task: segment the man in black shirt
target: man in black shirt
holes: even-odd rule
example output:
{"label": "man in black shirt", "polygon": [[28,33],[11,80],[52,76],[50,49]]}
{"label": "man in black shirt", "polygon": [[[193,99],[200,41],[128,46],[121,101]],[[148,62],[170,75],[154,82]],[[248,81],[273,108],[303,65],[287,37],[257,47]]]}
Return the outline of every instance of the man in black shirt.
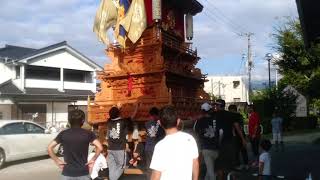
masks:
{"label": "man in black shirt", "polygon": [[[93,132],[85,130],[81,128],[83,124],[85,119],[85,115],[83,111],[79,110],[74,110],[68,113],[68,119],[69,123],[72,127],[59,133],[57,137],[49,144],[48,149],[49,156],[51,157],[60,169],[62,169],[62,180],[90,180],[89,172],[90,172],[93,166],[95,161],[99,155],[102,150],[102,145],[97,139]],[[53,150],[58,144],[62,145],[64,149],[64,161],[58,158],[55,154]],[[88,148],[90,143],[96,146],[96,150],[95,154],[92,159],[87,162],[88,154]]]}
{"label": "man in black shirt", "polygon": [[206,171],[205,180],[208,180],[215,179],[214,168],[215,161],[218,156],[218,143],[216,131],[217,127],[216,126],[216,121],[213,117],[209,115],[209,113],[212,107],[207,103],[201,104],[202,116],[199,120],[197,120],[194,126],[194,129],[197,135],[199,142],[201,151],[206,167]]}
{"label": "man in black shirt", "polygon": [[146,172],[148,179],[150,179],[151,173],[151,169],[149,168],[151,161],[155,145],[158,142],[165,136],[165,132],[163,128],[161,127],[160,123],[159,112],[158,108],[154,107],[152,107],[149,112],[150,118],[150,120],[145,123],[146,133],[145,152],[145,158],[147,173]]}
{"label": "man in black shirt", "polygon": [[[233,168],[234,164],[235,156],[233,142],[233,130],[235,130],[241,137],[241,131],[239,123],[234,117],[231,112],[225,111],[225,101],[221,99],[217,99],[215,103],[215,112],[216,110],[215,117],[214,117],[217,121],[217,125],[219,128],[217,129],[219,137],[219,155],[217,159],[216,163],[218,174],[219,179],[223,179],[224,175],[225,172],[230,170]],[[242,135],[243,145],[246,146],[246,142],[243,136]]]}
{"label": "man in black shirt", "polygon": [[[240,135],[235,131],[234,130],[234,135],[235,141],[234,139],[235,151],[235,165],[238,166],[237,169],[241,169],[243,168],[247,169],[249,168],[248,163],[248,155],[246,147],[244,147],[242,141],[244,140],[240,139],[245,137],[244,126],[243,118],[241,114],[237,112],[237,106],[235,105],[229,105],[228,110],[233,113],[234,119],[238,119],[237,122],[238,120],[241,129],[241,133]],[[241,153],[243,161],[243,166],[241,165],[240,167],[240,153]],[[241,135],[242,133],[242,137]]]}
{"label": "man in black shirt", "polygon": [[108,153],[108,159],[107,159],[109,170],[109,179],[112,180],[118,180],[122,174],[124,170],[126,163],[126,150],[125,152],[126,146],[126,137],[128,133],[128,129],[129,125],[136,114],[138,106],[138,104],[131,118],[127,118],[125,119],[120,117],[120,110],[116,107],[112,107],[109,112],[110,119],[108,120],[107,125],[107,131]]}

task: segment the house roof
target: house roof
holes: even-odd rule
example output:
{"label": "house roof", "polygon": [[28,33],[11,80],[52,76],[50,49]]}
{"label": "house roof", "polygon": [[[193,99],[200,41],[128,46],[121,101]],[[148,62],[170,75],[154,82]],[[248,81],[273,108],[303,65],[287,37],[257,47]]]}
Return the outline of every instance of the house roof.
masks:
{"label": "house roof", "polygon": [[4,48],[0,48],[0,58],[18,59],[22,58],[22,57],[35,51],[36,51],[36,49],[23,47],[10,45],[5,45],[5,47]]}
{"label": "house roof", "polygon": [[186,14],[191,13],[189,14],[196,15],[198,13],[200,13],[203,9],[203,5],[196,0],[171,0],[170,3],[171,3],[176,7],[177,7],[182,10]]}
{"label": "house roof", "polygon": [[305,0],[296,0],[297,7],[298,11],[304,38],[305,44],[307,47],[311,45],[309,44],[312,42],[320,43],[319,37],[320,39],[320,24],[319,20],[320,16],[319,5],[320,7],[320,3],[319,1]]}
{"label": "house roof", "polygon": [[11,79],[8,81],[0,85],[0,93],[1,97],[12,98],[12,99],[22,101],[22,100],[29,101],[63,101],[82,100],[86,100],[88,96],[93,96],[94,94],[92,91],[88,90],[73,90],[65,89],[63,92],[56,89],[38,88],[25,88],[25,91],[21,91],[17,86],[15,86]]}
{"label": "house roof", "polygon": [[18,88],[18,87],[13,84],[12,80],[9,80],[1,84],[0,85],[0,95],[9,94],[21,94],[24,92],[22,91]]}
{"label": "house roof", "polygon": [[66,41],[63,41],[58,43],[38,49],[34,49],[15,46],[7,45],[3,48],[0,49],[0,57],[5,58],[9,58],[13,60],[9,63],[15,63],[19,62],[22,63],[26,63],[30,60],[40,56],[60,50],[65,50],[76,56],[76,57],[80,59],[87,64],[99,71],[103,69],[103,68],[87,57],[75,49],[68,45]]}

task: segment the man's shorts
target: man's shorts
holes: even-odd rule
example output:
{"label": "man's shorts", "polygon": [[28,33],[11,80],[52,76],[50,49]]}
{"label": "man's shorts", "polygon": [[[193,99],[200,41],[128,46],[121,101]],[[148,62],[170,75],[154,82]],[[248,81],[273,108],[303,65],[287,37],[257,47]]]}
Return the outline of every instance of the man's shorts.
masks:
{"label": "man's shorts", "polygon": [[83,176],[74,177],[66,176],[62,175],[61,178],[61,180],[91,180],[91,179],[89,175]]}
{"label": "man's shorts", "polygon": [[273,133],[273,142],[281,142],[282,140],[282,134],[280,133]]}

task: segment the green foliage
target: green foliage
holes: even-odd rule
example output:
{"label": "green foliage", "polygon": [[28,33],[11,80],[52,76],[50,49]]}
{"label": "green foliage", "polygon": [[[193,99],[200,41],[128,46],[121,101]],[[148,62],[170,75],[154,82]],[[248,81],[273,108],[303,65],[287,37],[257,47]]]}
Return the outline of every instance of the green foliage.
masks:
{"label": "green foliage", "polygon": [[248,124],[248,114],[246,110],[244,109],[240,109],[239,112],[241,115],[243,119],[244,123],[244,124]]}
{"label": "green foliage", "polygon": [[282,55],[282,58],[276,62],[283,77],[280,82],[286,85],[291,85],[310,100],[320,97],[320,91],[318,90],[320,87],[320,44],[311,44],[311,48],[305,48],[303,39],[302,34],[302,30],[300,24],[298,20],[291,20],[289,19],[283,26],[276,29],[276,34],[274,35],[276,44],[275,49],[278,53]]}
{"label": "green foliage", "polygon": [[218,98],[213,94],[209,92],[209,94],[208,92],[210,100],[214,101],[215,100]]}
{"label": "green foliage", "polygon": [[314,99],[312,103],[315,108],[320,109],[320,99]]}
{"label": "green foliage", "polygon": [[[310,102],[311,106],[312,110],[313,110],[311,114],[312,115],[316,116],[320,114],[319,111],[320,113],[320,99],[313,99],[311,103]],[[320,121],[320,118],[319,119]]]}
{"label": "green foliage", "polygon": [[273,112],[276,111],[278,112],[280,116],[284,119],[284,124],[285,126],[289,126],[291,120],[294,113],[296,109],[296,100],[297,96],[292,92],[288,90],[278,89],[274,88],[270,90],[266,89],[253,95],[252,100],[255,106],[257,111],[260,115],[262,122],[261,122],[264,127],[264,132],[269,132],[271,129],[271,124],[270,124],[272,117]]}

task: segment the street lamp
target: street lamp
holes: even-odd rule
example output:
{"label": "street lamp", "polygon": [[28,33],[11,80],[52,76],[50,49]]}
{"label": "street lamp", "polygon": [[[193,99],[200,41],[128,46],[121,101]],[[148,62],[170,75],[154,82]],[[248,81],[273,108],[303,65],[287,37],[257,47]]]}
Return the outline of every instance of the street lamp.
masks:
{"label": "street lamp", "polygon": [[281,60],[282,60],[282,54],[277,53],[273,53],[272,55],[272,59],[275,64],[275,69],[276,73],[275,76],[276,90],[278,87],[278,71],[277,62]]}
{"label": "street lamp", "polygon": [[269,82],[269,89],[271,89],[271,82],[270,67],[270,61],[271,61],[273,57],[271,53],[267,53],[265,57],[266,57],[266,59],[268,62],[268,68]]}

